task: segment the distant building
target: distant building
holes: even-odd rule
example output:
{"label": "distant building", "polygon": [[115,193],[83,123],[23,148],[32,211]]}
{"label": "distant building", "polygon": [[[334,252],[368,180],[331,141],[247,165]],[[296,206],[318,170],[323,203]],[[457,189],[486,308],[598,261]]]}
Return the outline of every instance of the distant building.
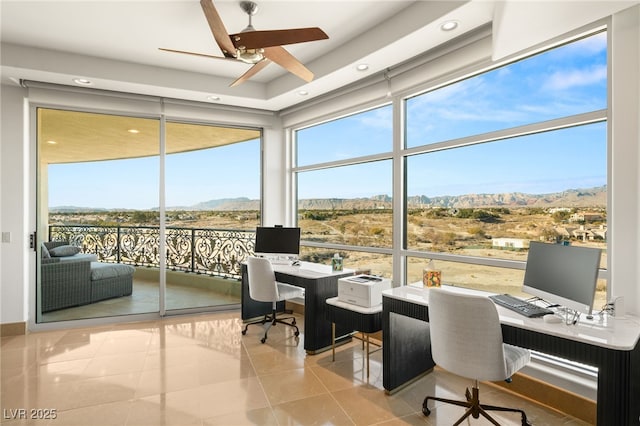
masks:
{"label": "distant building", "polygon": [[604,217],[600,214],[596,213],[575,213],[570,216],[569,220],[572,222],[593,222],[602,221]]}
{"label": "distant building", "polygon": [[557,227],[554,229],[555,231],[561,239],[567,239],[571,237],[572,233],[575,228],[571,227],[561,226],[562,227]]}
{"label": "distant building", "polygon": [[550,208],[549,211],[550,214],[553,214],[557,212],[570,212],[571,210],[571,208],[563,207],[553,207],[555,208]]}
{"label": "distant building", "polygon": [[607,229],[605,225],[601,225],[597,228],[593,228],[592,231],[594,235],[604,240],[606,240],[607,236]]}
{"label": "distant building", "polygon": [[606,240],[607,236],[607,229],[605,225],[600,225],[596,227],[591,228],[584,225],[581,225],[577,227],[556,227],[555,230],[559,237],[566,239],[576,239],[584,241],[591,241],[598,239]]}
{"label": "distant building", "polygon": [[528,247],[528,240],[515,238],[492,238],[492,246],[495,248],[520,250]]}

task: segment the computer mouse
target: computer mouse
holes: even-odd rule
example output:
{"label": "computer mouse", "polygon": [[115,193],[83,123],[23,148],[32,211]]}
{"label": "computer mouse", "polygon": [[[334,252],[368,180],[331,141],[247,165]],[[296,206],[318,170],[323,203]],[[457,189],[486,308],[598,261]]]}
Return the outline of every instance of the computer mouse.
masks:
{"label": "computer mouse", "polygon": [[294,266],[298,266],[300,265],[300,261],[293,261],[291,265]]}
{"label": "computer mouse", "polygon": [[544,322],[549,323],[558,323],[562,322],[562,319],[556,315],[552,314],[548,314],[543,317]]}

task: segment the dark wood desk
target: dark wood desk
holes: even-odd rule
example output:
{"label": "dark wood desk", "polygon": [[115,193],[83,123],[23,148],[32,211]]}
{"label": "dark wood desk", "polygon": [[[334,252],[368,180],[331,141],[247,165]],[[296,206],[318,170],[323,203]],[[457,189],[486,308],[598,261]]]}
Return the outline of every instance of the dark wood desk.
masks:
{"label": "dark wood desk", "polygon": [[[337,296],[337,280],[342,277],[353,275],[354,271],[349,269],[339,272],[332,272],[330,266],[301,261],[299,266],[273,265],[277,281],[305,288],[304,348],[309,355],[331,349],[332,339],[332,324],[326,317],[326,299]],[[242,265],[241,317],[244,321],[271,313],[271,303],[257,302],[251,299],[249,294],[247,270],[246,265]],[[340,335],[347,334],[352,331],[338,326],[336,332]],[[284,307],[284,302],[277,308],[281,311]]]}
{"label": "dark wood desk", "polygon": [[[527,318],[498,306],[502,326],[504,342],[598,367],[597,404],[597,425],[640,425],[640,346],[637,341],[640,336],[640,321],[636,316],[619,319],[607,319],[606,325],[595,321],[582,321],[575,325],[545,323],[541,318]],[[428,289],[405,286],[383,292],[383,386],[388,393],[396,391],[432,369],[435,365],[431,357],[428,316]]]}

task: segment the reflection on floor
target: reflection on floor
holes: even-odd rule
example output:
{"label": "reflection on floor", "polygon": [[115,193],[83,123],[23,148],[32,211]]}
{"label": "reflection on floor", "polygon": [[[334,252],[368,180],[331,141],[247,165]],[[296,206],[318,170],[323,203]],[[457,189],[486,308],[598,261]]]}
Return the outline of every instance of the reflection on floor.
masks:
{"label": "reflection on floor", "polygon": [[[1,424],[76,425],[344,425],[451,425],[462,413],[460,408],[438,403],[429,418],[421,415],[421,402],[427,394],[459,399],[470,382],[438,369],[390,397],[382,389],[382,351],[372,354],[370,379],[366,380],[360,343],[356,341],[339,347],[335,363],[331,361],[330,351],[307,357],[303,348],[304,334],[297,343],[288,327],[277,326],[270,331],[266,344],[260,344],[261,326],[250,327],[246,337],[240,334],[242,323],[237,312],[231,312],[175,317],[154,321],[32,333],[25,336],[1,338],[1,410],[10,417],[20,409],[38,409],[41,416],[55,414],[56,420],[21,421],[4,418]],[[534,425],[580,425],[584,423],[487,385],[481,385],[484,403],[523,407]],[[521,425],[518,414],[495,415],[501,425]],[[472,420],[463,424],[489,424],[482,419]],[[297,315],[300,325],[304,319]]]}
{"label": "reflection on floor", "polygon": [[[159,285],[157,281],[134,279],[132,296],[128,296],[110,299],[86,305],[54,311],[43,314],[41,322],[46,322],[70,320],[156,312],[159,310]],[[167,283],[166,306],[168,310],[175,309],[194,308],[240,304],[240,298],[197,286],[175,285]]]}

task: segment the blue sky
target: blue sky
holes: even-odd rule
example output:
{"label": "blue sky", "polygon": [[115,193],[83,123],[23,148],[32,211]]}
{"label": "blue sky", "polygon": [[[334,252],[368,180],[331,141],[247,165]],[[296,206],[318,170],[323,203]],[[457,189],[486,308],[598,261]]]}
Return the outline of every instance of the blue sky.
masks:
{"label": "blue sky", "polygon": [[[154,157],[136,159],[68,164],[49,165],[49,207],[74,206],[87,207],[149,209],[159,206],[159,159]],[[213,199],[232,198],[243,196],[254,199],[260,199],[260,144],[259,139],[212,149],[169,155],[166,160],[166,206],[188,206]]]}
{"label": "blue sky", "polygon": [[[412,147],[606,108],[607,73],[606,52],[606,35],[602,33],[577,42],[410,99],[407,103],[407,146]],[[407,163],[408,194],[430,196],[506,192],[545,193],[606,184],[606,124],[598,123],[573,129],[529,136],[516,139],[410,157]],[[145,158],[118,161],[49,165],[49,207],[68,205],[89,207],[146,209],[158,206],[158,158]],[[196,152],[167,156],[166,194],[168,206],[189,205],[213,199],[243,197],[257,199],[260,195],[259,140]],[[376,109],[298,131],[299,164],[304,165],[392,151],[392,107],[388,105]],[[392,173],[391,160],[327,170],[301,173],[299,177],[299,198],[353,198],[384,194],[391,195]]]}

